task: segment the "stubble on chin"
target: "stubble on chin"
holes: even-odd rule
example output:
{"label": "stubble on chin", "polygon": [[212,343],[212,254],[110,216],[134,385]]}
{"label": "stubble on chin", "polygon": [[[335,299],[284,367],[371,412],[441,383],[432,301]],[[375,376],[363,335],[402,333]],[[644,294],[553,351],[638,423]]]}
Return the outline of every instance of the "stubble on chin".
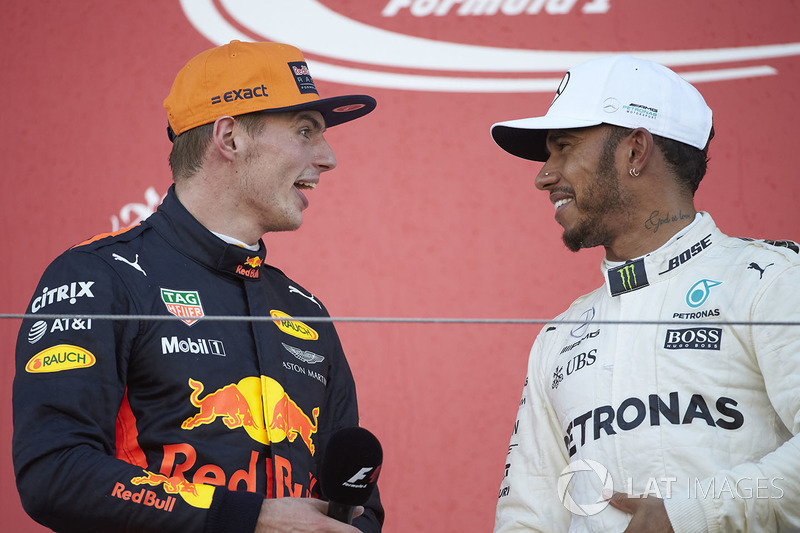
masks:
{"label": "stubble on chin", "polygon": [[572,252],[576,252],[582,249],[608,245],[613,241],[614,232],[611,228],[609,217],[624,217],[630,214],[633,208],[633,198],[622,190],[618,174],[614,166],[614,151],[617,144],[607,142],[599,159],[594,182],[586,190],[581,200],[575,199],[575,206],[584,213],[583,218],[571,228],[565,228],[562,239],[566,247]]}
{"label": "stubble on chin", "polygon": [[563,242],[568,249],[573,252],[577,252],[581,249],[585,247],[583,241],[582,236],[575,230],[564,230],[562,237]]}
{"label": "stubble on chin", "polygon": [[597,220],[583,220],[575,227],[571,229],[565,229],[562,236],[562,240],[567,248],[573,252],[577,252],[582,249],[605,245],[607,241],[607,232],[601,222]]}

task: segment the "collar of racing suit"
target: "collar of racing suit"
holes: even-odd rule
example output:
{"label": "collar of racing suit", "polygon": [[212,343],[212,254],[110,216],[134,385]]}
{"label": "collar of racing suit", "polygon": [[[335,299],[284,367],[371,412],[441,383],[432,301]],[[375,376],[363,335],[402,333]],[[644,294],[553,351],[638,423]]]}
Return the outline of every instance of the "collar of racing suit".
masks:
{"label": "collar of racing suit", "polygon": [[604,259],[601,265],[601,270],[605,278],[605,287],[608,294],[613,297],[640,289],[663,280],[670,278],[678,272],[695,257],[703,252],[719,240],[721,235],[712,218],[708,213],[702,212],[702,217],[684,234],[657,250],[639,258],[628,261],[621,265],[612,266]]}
{"label": "collar of racing suit", "polygon": [[190,258],[222,273],[252,282],[259,279],[266,254],[266,249],[263,241],[259,239],[259,250],[254,252],[233,244],[226,243],[207,229],[189,213],[176,196],[173,184],[155,214],[147,220],[155,230],[176,249]]}

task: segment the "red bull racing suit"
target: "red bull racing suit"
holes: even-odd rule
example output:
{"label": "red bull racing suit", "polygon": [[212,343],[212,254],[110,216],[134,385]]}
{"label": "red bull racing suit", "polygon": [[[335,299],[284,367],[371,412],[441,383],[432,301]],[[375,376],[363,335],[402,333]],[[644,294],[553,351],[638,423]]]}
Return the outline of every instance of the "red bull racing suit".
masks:
{"label": "red bull racing suit", "polygon": [[687,231],[648,256],[615,267],[603,262],[604,286],[574,301],[567,311],[541,329],[530,354],[526,381],[501,483],[495,532],[622,532],[632,516],[606,504],[612,492],[662,498],[675,532],[800,531],[800,326],[800,258],[797,243],[741,239],[724,236],[705,212]]}
{"label": "red bull racing suit", "polygon": [[[14,421],[13,454],[18,487],[25,510],[39,522],[57,531],[202,532],[253,532],[263,498],[318,497],[317,466],[333,431],[359,424],[354,380],[331,322],[293,320],[297,317],[328,317],[320,301],[277,269],[265,264],[264,242],[256,253],[225,242],[208,231],[184,209],[171,189],[157,212],[133,228],[114,235],[101,236],[66,251],[45,270],[27,311],[42,318],[24,319],[17,342],[17,371],[14,383]],[[376,489],[354,525],[363,531],[380,531],[384,513]],[[214,316],[275,318],[261,321],[213,320]],[[128,318],[111,320],[98,315]]]}

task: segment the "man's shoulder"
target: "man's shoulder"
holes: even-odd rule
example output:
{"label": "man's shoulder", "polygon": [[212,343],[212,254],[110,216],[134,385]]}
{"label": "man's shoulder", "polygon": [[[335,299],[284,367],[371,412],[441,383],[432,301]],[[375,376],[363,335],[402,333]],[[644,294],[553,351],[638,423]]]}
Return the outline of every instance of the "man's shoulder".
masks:
{"label": "man's shoulder", "polygon": [[556,327],[562,324],[566,321],[570,323],[587,323],[593,320],[598,310],[597,308],[598,300],[607,297],[604,286],[601,286],[590,292],[577,297],[567,308],[545,325],[542,332],[555,331]]}
{"label": "man's shoulder", "polygon": [[273,265],[263,264],[263,279],[273,287],[286,294],[288,299],[300,302],[307,315],[328,314],[326,307],[318,297],[311,291]]}
{"label": "man's shoulder", "polygon": [[797,260],[800,256],[800,245],[796,241],[784,239],[780,240],[770,239],[760,239],[745,237],[731,237],[732,241],[742,247],[754,253],[764,253],[775,254],[787,257],[790,260]]}
{"label": "man's shoulder", "polygon": [[[147,265],[152,266],[164,258],[165,249],[159,246],[147,246],[145,243],[148,227],[145,221],[134,226],[114,232],[99,234],[74,245],[56,257],[48,266],[42,277],[58,279],[66,276],[89,275],[98,280],[103,277],[127,278],[126,272],[135,276],[147,277],[151,270]],[[148,258],[144,257],[143,249],[148,249]]]}
{"label": "man's shoulder", "polygon": [[739,260],[758,264],[765,263],[770,263],[777,266],[800,266],[800,245],[796,241],[783,239],[764,239],[745,237],[728,237],[723,241],[722,251],[727,255],[736,256]]}
{"label": "man's shoulder", "polygon": [[580,314],[584,312],[587,305],[593,305],[599,299],[608,298],[604,285],[601,286],[576,298],[560,316],[562,316],[576,313]]}
{"label": "man's shoulder", "polygon": [[117,231],[97,234],[71,247],[71,251],[91,253],[105,247],[111,246],[123,243],[129,243],[141,236],[147,226],[141,222],[131,227],[121,229]]}

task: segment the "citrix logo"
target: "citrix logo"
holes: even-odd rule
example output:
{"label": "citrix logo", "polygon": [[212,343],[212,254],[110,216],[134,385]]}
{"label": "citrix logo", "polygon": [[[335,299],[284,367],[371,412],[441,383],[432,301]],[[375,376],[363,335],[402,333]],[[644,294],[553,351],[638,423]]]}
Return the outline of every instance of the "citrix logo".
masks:
{"label": "citrix logo", "polygon": [[212,105],[221,103],[222,101],[229,102],[239,100],[251,99],[255,97],[268,97],[267,89],[262,83],[261,85],[251,88],[234,89],[226,92],[222,95],[212,97],[211,102]]}
{"label": "citrix logo", "polygon": [[[605,509],[610,504],[602,495],[613,493],[613,481],[611,476],[607,469],[602,465],[595,461],[587,459],[581,459],[569,464],[560,474],[557,483],[558,496],[563,505],[572,513],[576,515],[585,517],[595,515]],[[581,472],[591,472],[599,478],[603,485],[603,489],[595,502],[579,504],[575,502],[568,490],[570,483],[575,475]]]}
{"label": "citrix logo", "polygon": [[95,281],[79,281],[68,283],[52,289],[47,287],[43,288],[41,296],[35,298],[31,304],[31,312],[36,313],[46,306],[55,302],[67,301],[74,305],[77,301],[77,299],[82,297],[95,298],[91,290],[92,285],[94,285]]}

